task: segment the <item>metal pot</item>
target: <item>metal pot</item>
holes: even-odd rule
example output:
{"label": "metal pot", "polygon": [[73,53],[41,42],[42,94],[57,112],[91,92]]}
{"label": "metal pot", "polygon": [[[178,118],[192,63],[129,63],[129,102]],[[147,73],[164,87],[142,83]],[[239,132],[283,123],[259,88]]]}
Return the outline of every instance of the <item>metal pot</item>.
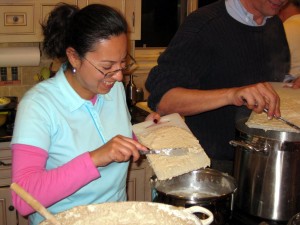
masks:
{"label": "metal pot", "polygon": [[[153,201],[172,205],[185,207],[196,206],[201,206],[208,209],[213,213],[214,217],[213,225],[225,224],[231,218],[233,206],[234,194],[236,190],[236,186],[234,178],[228,175],[212,169],[199,169],[173,178],[169,180],[157,180],[156,176],[153,176],[150,180],[153,190]],[[203,219],[203,214],[195,214],[201,219]]]}
{"label": "metal pot", "polygon": [[236,179],[238,188],[235,200],[236,206],[238,208],[246,213],[259,217],[271,220],[287,221],[296,213],[300,211],[300,181],[299,177],[300,171],[300,133],[284,132],[249,128],[245,125],[246,119],[243,119],[236,124],[236,132],[237,130],[236,140],[229,142],[236,147],[234,167],[234,176]]}

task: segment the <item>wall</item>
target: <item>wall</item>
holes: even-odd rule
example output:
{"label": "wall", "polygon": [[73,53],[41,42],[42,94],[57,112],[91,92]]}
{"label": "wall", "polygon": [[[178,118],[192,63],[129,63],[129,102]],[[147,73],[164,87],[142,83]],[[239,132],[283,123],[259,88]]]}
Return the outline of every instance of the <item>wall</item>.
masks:
{"label": "wall", "polygon": [[[35,74],[39,73],[42,67],[49,67],[52,61],[52,60],[47,58],[43,53],[41,57],[40,65],[35,67],[19,67],[19,76],[20,84],[14,85],[0,85],[0,96],[17,96],[20,100],[27,90],[37,83],[33,78]],[[143,88],[144,92],[145,99],[147,99],[149,94],[145,88],[144,84],[149,72],[152,67],[156,65],[156,61],[158,56],[164,51],[164,48],[134,48],[133,54],[137,62],[137,69],[132,72],[135,74],[134,81],[137,87]],[[0,48],[9,47],[37,46],[41,43],[0,43]],[[124,78],[124,83],[127,84],[129,79],[127,75]]]}
{"label": "wall", "polygon": [[[40,65],[35,67],[20,67],[18,68],[19,72],[19,77],[20,83],[15,85],[1,85],[0,88],[0,96],[17,96],[20,100],[25,93],[25,92],[31,88],[31,87],[37,83],[33,78],[35,74],[39,73],[40,69],[45,66],[48,67],[50,66],[51,60],[46,57],[43,54],[41,57]],[[11,47],[15,47],[34,46],[39,46],[39,43],[0,43],[0,48]]]}
{"label": "wall", "polygon": [[137,87],[142,87],[144,91],[144,99],[148,99],[149,93],[145,88],[145,82],[148,76],[149,71],[157,64],[157,59],[160,54],[166,49],[164,48],[154,48],[148,47],[146,48],[135,48],[135,58],[137,62],[138,68],[134,71],[134,75],[136,75],[136,77],[134,77],[134,81]]}

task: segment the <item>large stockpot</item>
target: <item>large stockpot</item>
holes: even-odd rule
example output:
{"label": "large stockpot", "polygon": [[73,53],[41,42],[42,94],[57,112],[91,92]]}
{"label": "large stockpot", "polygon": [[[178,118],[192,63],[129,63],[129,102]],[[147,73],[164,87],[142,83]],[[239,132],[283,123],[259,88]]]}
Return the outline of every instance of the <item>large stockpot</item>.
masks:
{"label": "large stockpot", "polygon": [[236,125],[236,140],[229,142],[235,147],[234,176],[237,182],[237,192],[235,200],[236,207],[248,214],[271,220],[282,221],[287,221],[296,213],[300,211],[300,181],[299,177],[300,171],[300,133],[275,131],[250,128],[245,125],[246,119],[242,119]]}
{"label": "large stockpot", "polygon": [[[224,224],[230,220],[233,208],[234,194],[236,190],[236,184],[234,178],[226,174],[213,169],[206,168],[193,171],[173,178],[168,180],[157,180],[156,176],[153,176],[150,181],[153,191],[153,201],[187,208],[191,206],[201,206],[208,209],[213,213],[214,217],[213,225],[219,225]],[[199,218],[203,219],[204,214],[196,214]]]}

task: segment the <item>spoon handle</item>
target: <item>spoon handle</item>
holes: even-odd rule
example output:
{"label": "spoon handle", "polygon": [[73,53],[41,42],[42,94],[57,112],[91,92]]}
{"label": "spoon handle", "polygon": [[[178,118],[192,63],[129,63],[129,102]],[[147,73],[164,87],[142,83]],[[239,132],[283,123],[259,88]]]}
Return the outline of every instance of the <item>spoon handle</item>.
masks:
{"label": "spoon handle", "polygon": [[27,203],[35,210],[38,212],[46,219],[54,225],[61,225],[61,223],[40,203],[31,195],[20,186],[18,184],[14,183],[13,182],[10,186],[11,189],[17,194]]}

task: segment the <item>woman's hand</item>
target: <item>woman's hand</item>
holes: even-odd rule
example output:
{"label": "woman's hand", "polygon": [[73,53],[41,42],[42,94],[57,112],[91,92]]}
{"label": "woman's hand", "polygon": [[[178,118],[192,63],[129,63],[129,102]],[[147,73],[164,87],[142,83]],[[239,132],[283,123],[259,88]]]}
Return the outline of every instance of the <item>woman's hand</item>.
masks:
{"label": "woman's hand", "polygon": [[117,135],[104,145],[99,148],[94,150],[90,152],[90,155],[96,167],[102,166],[106,166],[112,162],[123,162],[127,161],[132,157],[133,157],[133,161],[137,161],[139,159],[140,155],[138,151],[139,149],[143,150],[147,150],[147,148],[135,140],[132,139],[121,135]]}
{"label": "woman's hand", "polygon": [[299,87],[300,89],[300,77],[296,78],[292,83],[292,88],[298,89]]}
{"label": "woman's hand", "polygon": [[[297,89],[300,88],[300,76],[296,78],[291,78],[293,79],[286,82],[284,82],[284,87]],[[289,76],[293,77],[292,75]]]}
{"label": "woman's hand", "polygon": [[157,112],[153,112],[151,113],[146,117],[145,121],[147,121],[151,120],[155,123],[159,122],[160,118],[160,114],[156,113]]}
{"label": "woman's hand", "polygon": [[264,108],[268,109],[268,118],[273,118],[275,114],[275,116],[280,117],[280,98],[276,92],[273,88],[271,84],[267,83],[259,83],[257,84],[251,85],[230,89],[228,97],[232,99],[232,103],[237,106],[246,105],[250,109],[258,113],[263,112]]}

